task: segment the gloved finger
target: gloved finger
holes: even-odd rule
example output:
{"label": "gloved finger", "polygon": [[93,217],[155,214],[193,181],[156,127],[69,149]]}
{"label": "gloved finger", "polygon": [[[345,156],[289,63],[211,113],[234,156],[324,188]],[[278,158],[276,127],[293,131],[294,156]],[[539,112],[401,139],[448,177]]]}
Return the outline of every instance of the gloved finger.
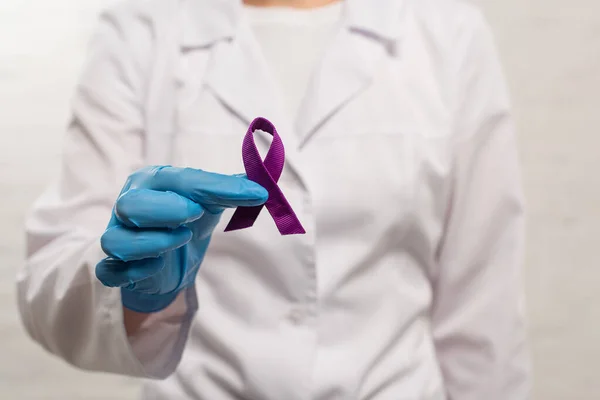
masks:
{"label": "gloved finger", "polygon": [[164,253],[178,248],[184,245],[190,241],[192,237],[191,230],[183,226],[173,230],[165,229],[145,229],[129,228],[121,225],[117,225],[107,229],[101,238],[101,246],[104,252],[109,256],[113,258],[125,261],[129,261],[157,257]]}
{"label": "gloved finger", "polygon": [[115,213],[119,221],[124,225],[129,227],[148,228],[169,228],[173,229],[200,218],[203,214],[204,210],[202,206],[185,197],[179,195],[173,192],[167,192],[144,189],[130,189],[121,195],[116,202]]}
{"label": "gloved finger", "polygon": [[135,287],[136,283],[145,281],[149,277],[155,275],[165,267],[165,261],[163,257],[157,257],[127,262],[111,258],[106,258],[98,263],[95,270],[96,276],[105,286],[112,287],[120,287],[131,288]]}
{"label": "gloved finger", "polygon": [[215,212],[210,206],[216,206],[222,208],[233,208],[241,206],[257,206],[265,203],[268,198],[268,192],[262,186],[239,175],[226,175],[208,172],[202,170],[187,168],[179,168],[167,166],[156,170],[150,184],[152,189],[164,191],[172,191],[204,206],[210,211]]}

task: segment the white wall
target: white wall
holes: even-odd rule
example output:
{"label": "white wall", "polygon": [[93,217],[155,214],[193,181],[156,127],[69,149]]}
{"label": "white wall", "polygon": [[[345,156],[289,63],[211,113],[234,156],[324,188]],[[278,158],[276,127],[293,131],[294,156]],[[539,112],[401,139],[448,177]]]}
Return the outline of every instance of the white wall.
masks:
{"label": "white wall", "polygon": [[535,358],[537,379],[536,393],[539,400],[597,400],[600,396],[600,226],[600,0],[480,0],[495,29],[511,87],[520,130],[521,146],[529,208],[529,222],[527,276],[532,344]]}
{"label": "white wall", "polygon": [[[600,400],[600,258],[596,251],[600,241],[600,0],[479,0],[495,30],[511,88],[521,137],[521,146],[529,208],[529,238],[526,270],[532,343],[536,372],[535,398],[539,400]],[[58,156],[72,88],[83,60],[86,43],[98,10],[115,0],[0,0],[0,232],[0,399],[134,399],[138,384],[127,379],[82,373],[49,356],[28,339],[19,324],[14,301],[14,274],[23,259],[22,215],[57,169]]]}
{"label": "white wall", "polygon": [[99,10],[114,0],[0,0],[0,400],[15,400],[33,399],[48,400],[76,400],[136,399],[137,384],[126,379],[88,374],[74,370],[50,356],[29,340],[21,327],[16,310],[14,289],[15,271],[22,263],[23,246],[22,217],[27,208],[57,171],[59,154],[64,126],[68,115],[70,96],[82,62],[88,38]]}

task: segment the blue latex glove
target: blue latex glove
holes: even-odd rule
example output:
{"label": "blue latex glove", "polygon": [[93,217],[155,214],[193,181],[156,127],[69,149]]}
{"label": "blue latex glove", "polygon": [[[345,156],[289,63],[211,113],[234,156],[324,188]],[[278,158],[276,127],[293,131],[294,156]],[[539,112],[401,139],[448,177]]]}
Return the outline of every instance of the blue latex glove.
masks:
{"label": "blue latex glove", "polygon": [[146,167],[132,174],[128,179],[113,209],[112,217],[106,230],[101,239],[102,250],[109,256],[96,265],[96,276],[105,286],[121,288],[123,305],[132,310],[146,313],[159,311],[171,304],[181,290],[192,285],[211,239],[211,235],[224,209],[242,206],[253,206],[263,204],[268,199],[268,192],[259,185],[249,180],[243,175],[223,175],[192,169],[167,167]]}

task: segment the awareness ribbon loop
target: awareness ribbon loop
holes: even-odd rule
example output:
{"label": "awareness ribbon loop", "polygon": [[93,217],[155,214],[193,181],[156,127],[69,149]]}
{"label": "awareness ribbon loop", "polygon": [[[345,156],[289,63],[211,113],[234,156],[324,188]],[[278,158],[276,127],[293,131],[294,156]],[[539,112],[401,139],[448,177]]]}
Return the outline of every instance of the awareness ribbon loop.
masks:
{"label": "awareness ribbon loop", "polygon": [[[306,233],[296,215],[279,187],[277,183],[281,175],[285,161],[285,153],[283,143],[273,124],[265,118],[259,117],[252,121],[244,138],[242,148],[242,157],[247,177],[265,188],[269,194],[268,199],[264,205],[248,207],[238,207],[235,211],[225,230],[230,231],[248,228],[252,226],[264,206],[271,215],[281,235],[302,234]],[[254,140],[254,130],[260,130],[272,135],[273,139],[264,161],[262,160]]]}

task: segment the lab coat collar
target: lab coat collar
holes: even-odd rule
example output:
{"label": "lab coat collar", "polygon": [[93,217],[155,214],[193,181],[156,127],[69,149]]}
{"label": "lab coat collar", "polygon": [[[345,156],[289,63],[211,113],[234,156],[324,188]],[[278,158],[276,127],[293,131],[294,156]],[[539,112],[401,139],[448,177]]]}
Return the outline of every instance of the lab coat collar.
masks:
{"label": "lab coat collar", "polygon": [[[260,51],[259,45],[252,37],[249,25],[243,21],[242,0],[182,0],[184,16],[182,44],[184,49],[207,47],[224,40],[230,41],[227,45],[216,45],[205,78],[206,85],[242,120],[248,125],[255,116],[263,116],[274,122],[280,132],[297,132],[286,137],[286,164],[302,185],[307,186],[300,167],[299,151],[316,132],[321,124],[345,103],[365,89],[370,83],[381,57],[392,49],[397,49],[396,42],[401,33],[400,14],[405,0],[377,0],[377,7],[367,2],[375,0],[345,0],[342,18],[344,29],[337,35],[329,51],[315,71],[315,75],[307,89],[307,96],[293,122],[283,115],[278,91],[268,73],[269,69]],[[233,40],[238,32],[247,40]],[[264,101],[256,101],[259,94]],[[365,36],[375,40],[364,40]]]}
{"label": "lab coat collar", "polygon": [[[402,30],[402,25],[398,23],[400,14],[405,2],[404,0],[343,0],[346,2],[345,9],[345,22],[347,27],[376,37],[391,42],[397,41],[401,38]],[[374,3],[378,4],[375,7]]]}
{"label": "lab coat collar", "polygon": [[[183,20],[182,47],[200,47],[209,45],[215,41],[232,38],[236,33],[242,13],[242,0],[183,0]],[[389,42],[395,42],[401,38],[402,26],[398,22],[398,17],[406,0],[377,0],[377,7],[372,4],[373,0],[344,0],[344,23],[347,28],[361,32]]]}
{"label": "lab coat collar", "polygon": [[209,45],[216,41],[231,38],[235,35],[236,29],[242,13],[242,0],[182,0],[183,6],[182,47],[201,47]]}

